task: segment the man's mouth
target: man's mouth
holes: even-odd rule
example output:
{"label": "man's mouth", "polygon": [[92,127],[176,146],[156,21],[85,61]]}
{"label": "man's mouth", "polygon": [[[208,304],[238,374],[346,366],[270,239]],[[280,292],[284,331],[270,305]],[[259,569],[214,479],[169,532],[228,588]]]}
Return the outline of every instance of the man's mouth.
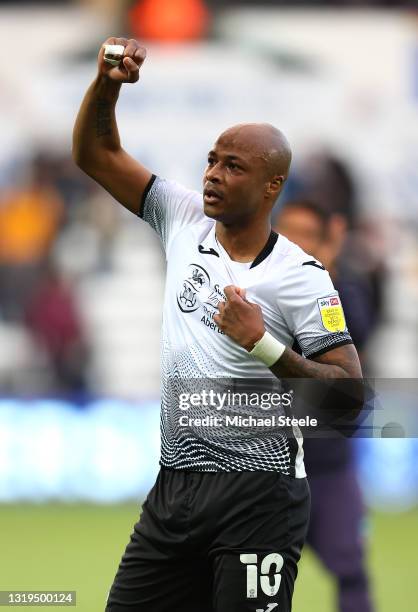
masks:
{"label": "man's mouth", "polygon": [[212,204],[214,204],[218,202],[223,198],[222,194],[218,191],[210,187],[209,188],[205,188],[203,194],[205,203]]}

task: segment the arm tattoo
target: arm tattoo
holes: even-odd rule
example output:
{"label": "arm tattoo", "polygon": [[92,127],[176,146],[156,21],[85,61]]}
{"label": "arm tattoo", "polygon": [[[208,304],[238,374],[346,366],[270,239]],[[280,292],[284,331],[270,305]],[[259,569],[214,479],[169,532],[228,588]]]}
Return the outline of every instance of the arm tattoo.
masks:
{"label": "arm tattoo", "polygon": [[319,363],[309,359],[306,359],[287,347],[285,351],[277,363],[271,366],[271,371],[278,377],[301,378],[314,378],[318,379],[337,378],[344,378],[350,376],[343,365],[335,365]]}
{"label": "arm tattoo", "polygon": [[100,97],[97,101],[96,126],[96,134],[98,138],[105,136],[109,136],[112,134],[111,123],[112,119],[111,112],[112,105],[106,100]]}

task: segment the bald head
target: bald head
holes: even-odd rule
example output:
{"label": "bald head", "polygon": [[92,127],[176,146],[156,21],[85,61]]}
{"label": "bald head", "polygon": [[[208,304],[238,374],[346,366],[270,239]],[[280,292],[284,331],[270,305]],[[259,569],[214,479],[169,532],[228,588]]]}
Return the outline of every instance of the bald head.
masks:
{"label": "bald head", "polygon": [[212,149],[208,154],[208,163],[203,176],[204,213],[227,226],[259,223],[264,226],[269,223],[271,211],[281,191],[288,174],[291,158],[290,146],[285,137],[278,129],[268,124],[249,123],[237,125],[228,129],[220,135]]}
{"label": "bald head", "polygon": [[234,126],[228,129],[220,135],[217,142],[220,144],[230,144],[239,148],[262,160],[265,164],[267,176],[271,178],[278,175],[287,178],[291,161],[291,151],[289,143],[283,133],[272,125],[265,123],[246,123]]}

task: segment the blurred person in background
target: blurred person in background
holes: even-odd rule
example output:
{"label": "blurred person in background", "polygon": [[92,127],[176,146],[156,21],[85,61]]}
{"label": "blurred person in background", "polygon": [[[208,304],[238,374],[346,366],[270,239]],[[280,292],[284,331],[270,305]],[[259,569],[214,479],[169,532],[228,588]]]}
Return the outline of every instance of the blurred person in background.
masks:
{"label": "blurred person in background", "polygon": [[[369,583],[365,562],[364,537],[365,510],[357,478],[351,439],[329,437],[319,439],[307,436],[304,441],[304,459],[311,490],[311,513],[307,542],[337,582],[338,608],[340,612],[369,612],[373,610],[369,589]],[[276,219],[275,229],[297,244],[328,270],[341,297],[349,330],[360,356],[377,321],[373,305],[373,293],[367,277],[349,268],[342,255],[347,233],[349,221],[339,210],[333,212],[311,200],[300,199],[287,202],[281,209]]]}
{"label": "blurred person in background", "polygon": [[40,350],[46,355],[48,365],[53,375],[49,385],[49,392],[70,394],[83,394],[87,391],[86,378],[86,371],[88,363],[88,351],[81,318],[74,292],[70,283],[63,278],[51,259],[47,259],[44,264],[36,285],[27,302],[25,317],[27,326]]}
{"label": "blurred person in background", "polygon": [[[368,270],[360,270],[357,265],[353,265],[348,252],[347,254],[350,222],[344,214],[338,211],[331,211],[326,207],[310,199],[298,199],[286,202],[277,216],[275,222],[276,229],[298,245],[309,254],[319,261],[328,271],[341,296],[351,335],[361,357],[363,356],[367,343],[379,320],[379,313],[375,306],[376,299],[373,280],[369,275]],[[367,368],[364,357],[361,364]]]}
{"label": "blurred person in background", "polygon": [[21,187],[8,190],[0,194],[0,314],[7,321],[22,321],[28,297],[35,286],[44,262],[58,234],[63,219],[64,205],[61,195],[54,185],[51,162],[46,156],[38,155],[30,163],[26,184]]}
{"label": "blurred person in background", "polygon": [[[87,389],[86,375],[88,363],[88,350],[75,290],[58,265],[56,247],[59,240],[74,228],[81,227],[77,222],[80,216],[90,216],[91,225],[103,239],[103,253],[107,253],[108,226],[116,230],[117,224],[107,223],[92,212],[98,208],[92,203],[97,193],[96,184],[75,171],[73,163],[68,164],[68,156],[58,156],[39,151],[27,163],[24,169],[22,186],[9,188],[0,195],[0,316],[9,330],[20,330],[27,340],[25,345],[27,356],[26,365],[36,378],[43,392],[50,394],[84,394]],[[22,373],[16,379],[17,389],[25,388],[25,377],[30,381],[31,375]]]}
{"label": "blurred person in background", "polygon": [[[378,222],[369,223],[363,220],[358,213],[359,208],[357,184],[347,163],[332,152],[325,150],[307,156],[290,179],[282,201],[301,201],[310,202],[318,214],[329,218],[322,223],[326,230],[327,238],[321,246],[320,260],[336,282],[346,308],[356,308],[350,319],[352,336],[357,348],[362,354],[362,367],[368,372],[371,366],[366,359],[365,349],[367,342],[383,314],[384,301],[383,292],[386,274],[385,265],[385,247],[381,228]],[[314,231],[311,240],[316,240]],[[312,210],[312,219],[316,214]],[[306,240],[306,235],[300,238]]]}

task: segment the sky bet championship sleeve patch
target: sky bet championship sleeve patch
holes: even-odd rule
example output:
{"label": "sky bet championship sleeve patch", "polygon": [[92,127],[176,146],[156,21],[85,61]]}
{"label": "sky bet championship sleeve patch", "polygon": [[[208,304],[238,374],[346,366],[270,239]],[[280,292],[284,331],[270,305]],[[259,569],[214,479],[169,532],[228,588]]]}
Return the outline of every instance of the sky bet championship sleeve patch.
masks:
{"label": "sky bet championship sleeve patch", "polygon": [[345,317],[339,296],[335,295],[336,296],[324,297],[317,299],[319,309],[321,316],[322,323],[325,329],[330,332],[341,332],[345,331],[346,327]]}

